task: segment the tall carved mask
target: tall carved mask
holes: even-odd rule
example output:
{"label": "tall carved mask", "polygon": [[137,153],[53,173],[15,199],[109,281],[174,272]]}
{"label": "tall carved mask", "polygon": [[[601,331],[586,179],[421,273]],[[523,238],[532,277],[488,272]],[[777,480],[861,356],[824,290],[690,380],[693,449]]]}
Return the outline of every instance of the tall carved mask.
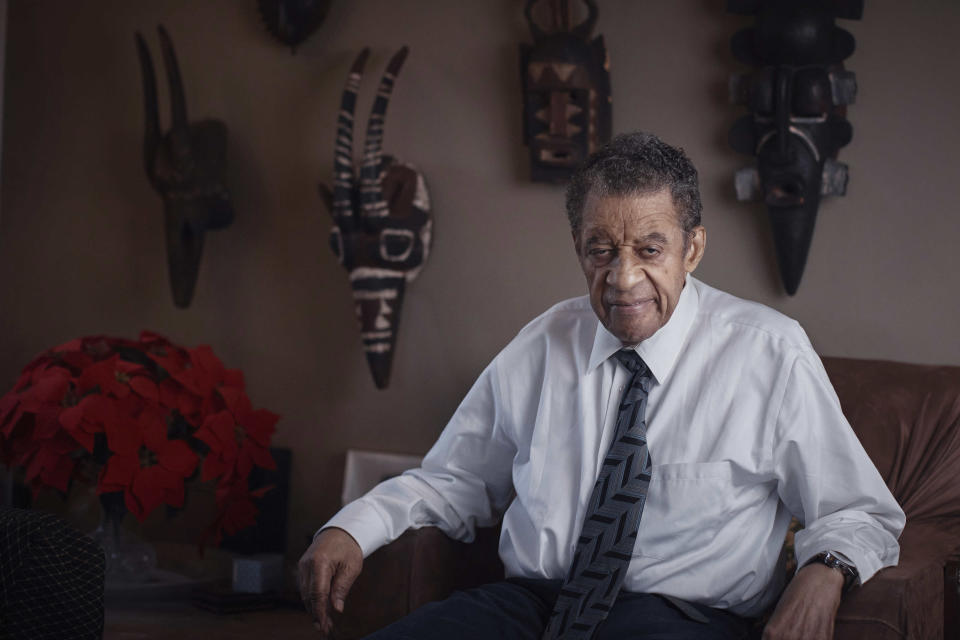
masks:
{"label": "tall carved mask", "polygon": [[356,59],[349,74],[339,113],[334,154],[334,178],[332,191],[321,183],[320,189],[335,222],[330,234],[330,247],[349,275],[364,351],[377,389],[386,388],[388,384],[406,283],[416,277],[427,259],[431,244],[432,222],[429,196],[422,173],[381,152],[386,111],[395,80],[407,56],[408,50],[405,46],[393,56],[381,81],[369,118],[359,179],[355,177],[353,165],[353,125],[357,93],[369,49],[364,49]]}
{"label": "tall carved mask", "polygon": [[267,28],[274,37],[290,47],[292,53],[296,53],[296,48],[309,36],[318,29],[328,14],[332,0],[258,0],[258,9]]}
{"label": "tall carved mask", "polygon": [[588,155],[610,140],[612,127],[612,107],[608,57],[602,36],[589,40],[599,14],[594,0],[584,0],[589,14],[579,25],[571,26],[571,0],[548,0],[553,24],[550,30],[541,27],[534,18],[534,6],[538,0],[526,0],[525,15],[534,39],[534,45],[520,44],[521,70],[524,94],[524,140],[530,151],[531,179],[538,182],[564,182]]}
{"label": "tall carved mask", "polygon": [[756,16],[756,25],[736,32],[730,45],[737,60],[757,68],[754,73],[732,75],[730,85],[731,101],[747,107],[751,112],[736,121],[729,134],[730,145],[739,152],[756,156],[757,164],[737,172],[735,183],[738,200],[761,200],[767,205],[782,281],[789,296],[797,291],[806,263],[822,195],[844,195],[848,178],[847,165],[837,161],[838,150],[852,140],[852,127],[846,118],[846,106],[854,102],[857,88],[854,73],[844,69],[843,62],[856,48],[852,34],[834,24],[837,18],[860,19],[864,0],[728,0],[728,12]]}
{"label": "tall carved mask", "polygon": [[158,29],[162,52],[167,72],[171,105],[171,129],[165,134],[161,133],[158,112],[156,82],[152,60],[143,37],[136,32],[136,41],[142,73],[145,108],[144,162],[147,175],[154,189],[161,195],[164,206],[169,275],[175,304],[182,309],[188,307],[192,299],[200,265],[205,231],[225,228],[233,221],[234,213],[226,185],[227,153],[227,130],[223,121],[208,119],[189,124],[181,76],[172,43],[165,29],[161,25]]}

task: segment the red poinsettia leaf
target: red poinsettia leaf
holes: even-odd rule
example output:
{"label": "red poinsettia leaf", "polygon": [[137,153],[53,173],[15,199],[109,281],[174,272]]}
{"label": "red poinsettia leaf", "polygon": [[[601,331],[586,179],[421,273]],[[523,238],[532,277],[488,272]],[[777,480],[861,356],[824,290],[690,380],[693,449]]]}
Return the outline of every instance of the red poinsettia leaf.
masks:
{"label": "red poinsettia leaf", "polygon": [[30,462],[25,469],[25,478],[28,482],[39,476],[45,465],[48,453],[44,450],[40,448],[33,456]]}
{"label": "red poinsettia leaf", "polygon": [[211,443],[211,447],[218,452],[226,452],[231,451],[236,447],[234,432],[235,422],[231,413],[227,411],[221,411],[208,417],[203,423],[202,428],[209,431],[215,436],[217,443],[216,448]]}
{"label": "red poinsettia leaf", "polygon": [[254,463],[259,467],[266,469],[273,470],[277,469],[274,459],[267,448],[251,445],[248,440],[248,445],[251,452]]}
{"label": "red poinsettia leaf", "polygon": [[33,435],[33,439],[48,439],[53,437],[60,429],[60,424],[58,419],[59,409],[54,407],[45,406],[38,411],[35,415],[35,421]]}
{"label": "red poinsettia leaf", "polygon": [[218,477],[228,469],[228,465],[215,455],[209,454],[204,458],[201,473],[201,481],[208,481]]}
{"label": "red poinsettia leaf", "polygon": [[238,478],[247,479],[253,467],[253,458],[249,446],[242,446],[239,451],[235,461],[235,469]]}
{"label": "red poinsettia leaf", "polygon": [[108,460],[103,472],[100,477],[100,484],[105,485],[127,487],[131,486],[139,468],[139,462],[138,458],[134,456],[112,455]]}
{"label": "red poinsettia leaf", "polygon": [[267,493],[273,490],[277,485],[271,484],[259,488],[255,490],[251,491],[251,496],[258,498],[262,497]]}
{"label": "red poinsettia leaf", "polygon": [[23,412],[22,408],[19,408],[20,396],[18,393],[11,392],[0,398],[0,432],[8,436],[14,425],[19,419]]}
{"label": "red poinsettia leaf", "polygon": [[158,385],[159,397],[159,403],[164,407],[170,409],[178,407],[179,396],[181,392],[181,386],[172,378],[167,378]]}
{"label": "red poinsettia leaf", "polygon": [[169,488],[163,481],[166,477],[157,466],[142,470],[135,476],[131,491],[141,507],[142,515],[138,518],[142,521],[150,513],[163,502],[164,488]]}
{"label": "red poinsettia leaf", "polygon": [[60,424],[66,429],[71,432],[79,430],[84,418],[84,409],[83,405],[79,404],[78,405],[64,409],[59,415],[58,419]]}
{"label": "red poinsettia leaf", "polygon": [[224,403],[225,407],[235,415],[237,415],[237,411],[240,400],[245,395],[241,389],[232,387],[222,386],[217,390]]}
{"label": "red poinsettia leaf", "polygon": [[78,352],[83,350],[83,339],[79,338],[76,338],[51,349],[52,352]]}
{"label": "red poinsettia leaf", "polygon": [[163,493],[164,497],[163,498],[164,502],[168,505],[175,508],[182,508],[185,501],[185,493],[184,486],[181,484],[179,488],[169,489],[165,489]]}
{"label": "red poinsettia leaf", "polygon": [[229,369],[224,371],[222,381],[222,386],[234,388],[243,391],[245,388],[245,379],[242,371],[235,369]]}
{"label": "red poinsettia leaf", "polygon": [[99,387],[101,393],[121,397],[129,392],[129,388],[117,380],[117,366],[120,361],[119,355],[115,354],[108,359],[92,364],[81,373],[78,381],[81,392],[85,393],[95,387]]}
{"label": "red poinsettia leaf", "polygon": [[45,445],[48,449],[58,454],[66,454],[71,453],[77,450],[77,444],[74,438],[64,431],[58,430],[54,437],[47,441]]}
{"label": "red poinsettia leaf", "polygon": [[269,446],[270,437],[275,431],[275,426],[280,418],[279,415],[264,409],[259,409],[254,411],[244,418],[243,424],[246,429],[247,436],[253,439],[263,446]]}
{"label": "red poinsettia leaf", "polygon": [[167,442],[167,425],[162,415],[155,411],[148,409],[144,409],[137,419],[137,427],[141,432],[143,436],[143,443],[150,449],[155,452],[160,452]]}
{"label": "red poinsettia leaf", "polygon": [[45,484],[63,492],[67,491],[69,480],[75,465],[74,461],[68,456],[60,456],[56,461],[54,465],[44,469],[40,477]]}
{"label": "red poinsettia leaf", "polygon": [[190,476],[196,468],[198,461],[198,457],[185,442],[178,440],[166,441],[162,449],[158,451],[158,461],[161,466],[170,471],[177,474],[182,478]]}
{"label": "red poinsettia leaf", "polygon": [[116,410],[114,402],[104,396],[97,394],[92,394],[83,398],[79,404],[84,407],[84,419],[104,425],[117,421]]}
{"label": "red poinsettia leaf", "polygon": [[145,510],[142,504],[133,491],[132,487],[125,487],[124,492],[124,500],[127,510],[135,516],[137,520],[142,522],[145,519],[149,512]]}
{"label": "red poinsettia leaf", "polygon": [[204,379],[208,381],[211,387],[217,384],[221,381],[226,370],[224,366],[214,353],[212,349],[209,345],[200,345],[192,349],[188,349],[189,357],[195,368],[200,370]]}
{"label": "red poinsettia leaf", "polygon": [[188,419],[194,418],[195,414],[199,411],[200,405],[200,399],[196,394],[189,392],[184,392],[179,395],[178,400],[177,408],[181,414]]}
{"label": "red poinsettia leaf", "polygon": [[130,381],[130,387],[140,396],[145,399],[157,403],[160,399],[160,393],[157,384],[144,375],[134,375]]}
{"label": "red poinsettia leaf", "polygon": [[89,355],[81,351],[73,351],[71,352],[63,353],[59,354],[63,362],[74,371],[81,371],[89,366],[93,363],[93,358]]}
{"label": "red poinsettia leaf", "polygon": [[210,454],[208,454],[208,458],[217,455],[221,446],[219,441],[215,435],[209,430],[198,430],[193,436],[206,444],[211,450]]}
{"label": "red poinsettia leaf", "polygon": [[142,364],[125,360],[121,358],[116,362],[116,372],[117,372],[131,376],[138,373],[144,372],[145,370]]}
{"label": "red poinsettia leaf", "polygon": [[68,389],[71,376],[68,370],[58,367],[52,367],[45,372],[47,374],[34,385],[31,389],[31,394],[32,398],[42,403],[60,405]]}
{"label": "red poinsettia leaf", "polygon": [[144,437],[143,430],[138,420],[124,413],[117,412],[114,420],[104,424],[108,447],[114,454],[129,455],[136,455],[142,445]]}
{"label": "red poinsettia leaf", "polygon": [[143,329],[139,335],[139,342],[146,344],[152,344],[157,343],[166,344],[170,344],[169,340],[164,336],[155,332]]}
{"label": "red poinsettia leaf", "polygon": [[92,453],[95,445],[95,438],[93,434],[81,429],[78,429],[70,433],[71,437],[77,441],[88,453]]}

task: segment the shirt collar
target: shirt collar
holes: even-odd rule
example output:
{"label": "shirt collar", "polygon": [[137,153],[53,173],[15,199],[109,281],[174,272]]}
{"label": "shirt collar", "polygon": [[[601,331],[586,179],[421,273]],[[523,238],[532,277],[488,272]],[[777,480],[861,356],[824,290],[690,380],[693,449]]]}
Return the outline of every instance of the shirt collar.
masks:
{"label": "shirt collar", "polygon": [[[696,289],[696,280],[688,275],[676,307],[668,322],[651,336],[634,347],[636,352],[648,366],[659,384],[663,384],[673,367],[699,308],[699,295]],[[597,320],[597,328],[587,370],[591,371],[607,360],[617,351],[623,348],[622,343]]]}

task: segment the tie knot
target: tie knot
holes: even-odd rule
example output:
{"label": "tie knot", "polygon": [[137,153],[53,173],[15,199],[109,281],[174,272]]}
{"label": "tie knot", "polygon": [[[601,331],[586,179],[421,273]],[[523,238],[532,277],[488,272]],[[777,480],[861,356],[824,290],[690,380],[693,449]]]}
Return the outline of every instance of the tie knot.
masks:
{"label": "tie knot", "polygon": [[633,376],[639,372],[641,376],[645,376],[649,370],[642,358],[632,349],[624,349],[614,353],[617,359]]}

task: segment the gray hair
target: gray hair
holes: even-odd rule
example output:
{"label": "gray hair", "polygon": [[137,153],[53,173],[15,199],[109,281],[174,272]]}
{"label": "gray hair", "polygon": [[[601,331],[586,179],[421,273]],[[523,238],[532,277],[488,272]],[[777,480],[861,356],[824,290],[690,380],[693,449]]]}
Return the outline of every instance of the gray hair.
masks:
{"label": "gray hair", "polygon": [[566,189],[566,209],[572,231],[579,234],[585,203],[590,193],[602,197],[620,197],[651,193],[668,187],[678,212],[680,225],[687,236],[701,223],[702,207],[698,185],[697,171],[683,150],[666,144],[653,134],[641,132],[620,135],[591,155],[574,172]]}

